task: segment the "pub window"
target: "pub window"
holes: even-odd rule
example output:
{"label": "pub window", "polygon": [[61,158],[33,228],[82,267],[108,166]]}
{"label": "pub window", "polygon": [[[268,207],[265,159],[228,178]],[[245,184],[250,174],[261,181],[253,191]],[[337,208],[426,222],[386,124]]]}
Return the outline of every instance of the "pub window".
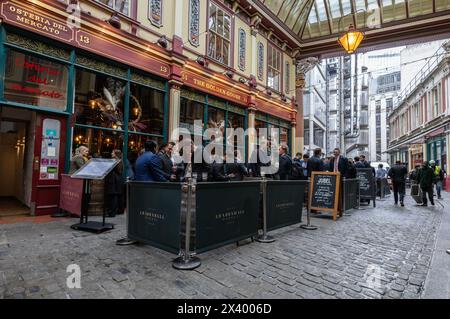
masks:
{"label": "pub window", "polygon": [[267,83],[268,87],[276,91],[281,91],[281,65],[282,63],[281,52],[274,47],[275,46],[268,44],[268,79]]}
{"label": "pub window", "polygon": [[129,10],[130,6],[130,0],[98,0],[96,1],[104,4],[116,11],[117,11],[125,15],[129,16],[130,14]]}
{"label": "pub window", "polygon": [[209,13],[209,17],[208,28],[209,32],[208,37],[208,48],[207,53],[208,57],[216,61],[224,64],[228,66],[230,62],[231,24],[231,16],[215,4],[210,2]]}
{"label": "pub window", "polygon": [[201,121],[203,124],[204,116],[204,104],[196,101],[185,98],[181,98],[180,109],[180,128],[188,129],[191,134],[194,134],[194,121]]}
{"label": "pub window", "polygon": [[4,82],[4,97],[7,101],[41,107],[46,107],[62,111],[66,110],[67,103],[68,69],[65,65],[45,59],[26,54],[10,49],[6,49],[6,62]]}
{"label": "pub window", "polygon": [[123,133],[92,128],[82,127],[75,127],[73,138],[74,136],[73,149],[75,150],[81,146],[85,146],[89,148],[92,157],[97,158],[111,158],[111,154],[113,150],[117,149],[122,150],[123,147],[124,137]]}
{"label": "pub window", "polygon": [[131,86],[129,123],[129,131],[156,135],[163,135],[164,127],[164,101],[165,93],[145,86],[132,83]]}
{"label": "pub window", "polygon": [[113,77],[99,74],[83,70],[77,70],[76,75],[75,106],[75,113],[77,124],[80,124],[118,130],[124,130],[124,100],[126,87],[126,83]]}

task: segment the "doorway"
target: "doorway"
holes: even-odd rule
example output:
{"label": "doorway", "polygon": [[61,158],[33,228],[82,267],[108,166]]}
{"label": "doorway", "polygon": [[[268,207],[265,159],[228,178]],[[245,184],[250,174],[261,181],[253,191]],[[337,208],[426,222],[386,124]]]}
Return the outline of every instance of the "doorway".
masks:
{"label": "doorway", "polygon": [[0,122],[0,214],[0,218],[6,217],[17,216],[30,215],[31,180],[32,176],[31,169],[27,168],[27,158],[32,157],[32,153],[33,145],[30,149],[28,134],[29,122],[23,120],[7,119],[3,118]]}

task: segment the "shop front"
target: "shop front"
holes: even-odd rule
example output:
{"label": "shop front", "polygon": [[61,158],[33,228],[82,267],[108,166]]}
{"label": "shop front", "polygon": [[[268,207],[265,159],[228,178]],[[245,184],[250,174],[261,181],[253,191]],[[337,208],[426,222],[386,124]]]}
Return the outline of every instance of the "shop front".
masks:
{"label": "shop front", "polygon": [[[185,63],[171,62],[171,52],[153,43],[146,43],[143,51],[143,41],[134,36],[115,30],[111,25],[86,16],[87,24],[79,27],[69,25],[64,17],[48,10],[32,8],[18,1],[8,1],[1,4],[0,45],[0,103],[1,161],[15,166],[14,174],[7,170],[8,165],[2,165],[2,176],[11,176],[0,184],[0,218],[2,209],[10,211],[11,203],[15,203],[20,213],[35,215],[51,214],[58,211],[61,175],[69,172],[71,159],[80,146],[87,146],[92,157],[110,158],[112,151],[117,149],[122,151],[127,174],[149,139],[161,143],[168,140],[172,129],[171,122],[193,131],[194,120],[201,120],[204,128],[224,128],[225,137],[227,128],[276,128],[280,142],[291,146],[295,115],[291,102],[283,102],[240,82],[202,67],[182,56],[176,56]],[[102,184],[94,186],[91,210],[103,210]],[[37,28],[29,23],[30,15],[53,26],[51,30]],[[248,138],[243,145],[235,146],[244,161],[250,152],[250,142]],[[179,90],[179,101],[171,97],[174,90]],[[101,25],[103,31],[109,30],[109,34],[98,32],[96,24]]]}
{"label": "shop front", "polygon": [[[151,58],[144,60],[137,50],[107,41],[92,30],[75,29],[59,18],[32,10],[19,3],[8,2],[2,4],[0,15],[4,22],[0,26],[0,138],[2,170],[6,177],[0,181],[0,217],[8,215],[44,215],[56,213],[59,209],[59,199],[61,175],[69,172],[70,160],[79,146],[83,145],[89,147],[91,156],[109,158],[113,149],[121,150],[130,167],[149,138],[161,142],[166,139],[168,127],[168,84],[169,64]],[[55,27],[60,26],[58,32],[48,32],[31,27],[23,16],[31,12],[43,21]],[[102,185],[97,185],[97,196],[93,196],[93,209],[103,210]]]}

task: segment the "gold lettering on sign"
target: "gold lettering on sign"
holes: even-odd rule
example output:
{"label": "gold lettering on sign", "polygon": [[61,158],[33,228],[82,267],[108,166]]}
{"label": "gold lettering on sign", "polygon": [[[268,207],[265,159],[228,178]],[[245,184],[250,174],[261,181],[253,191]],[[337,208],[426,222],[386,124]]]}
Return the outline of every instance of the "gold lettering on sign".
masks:
{"label": "gold lettering on sign", "polygon": [[241,101],[241,95],[235,93],[217,86],[214,84],[206,82],[202,80],[194,79],[193,81],[196,86],[204,88],[216,93],[231,98],[235,100]]}
{"label": "gold lettering on sign", "polygon": [[47,18],[24,9],[22,9],[11,4],[8,8],[11,13],[15,14],[15,18],[16,22],[25,25],[32,27],[34,29],[40,30],[57,36],[62,32],[66,33],[71,31],[66,25],[51,20]]}

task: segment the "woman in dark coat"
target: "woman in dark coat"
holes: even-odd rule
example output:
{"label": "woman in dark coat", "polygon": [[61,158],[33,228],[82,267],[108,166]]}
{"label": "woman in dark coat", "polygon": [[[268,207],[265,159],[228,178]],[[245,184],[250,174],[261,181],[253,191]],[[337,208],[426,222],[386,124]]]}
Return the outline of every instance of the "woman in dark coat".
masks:
{"label": "woman in dark coat", "polygon": [[109,173],[105,179],[104,186],[105,191],[104,206],[105,210],[109,217],[114,217],[118,214],[122,214],[124,211],[124,183],[123,170],[124,168],[122,158],[122,152],[119,150],[113,150],[112,154],[112,158],[120,160],[120,163],[115,167],[113,171]]}

